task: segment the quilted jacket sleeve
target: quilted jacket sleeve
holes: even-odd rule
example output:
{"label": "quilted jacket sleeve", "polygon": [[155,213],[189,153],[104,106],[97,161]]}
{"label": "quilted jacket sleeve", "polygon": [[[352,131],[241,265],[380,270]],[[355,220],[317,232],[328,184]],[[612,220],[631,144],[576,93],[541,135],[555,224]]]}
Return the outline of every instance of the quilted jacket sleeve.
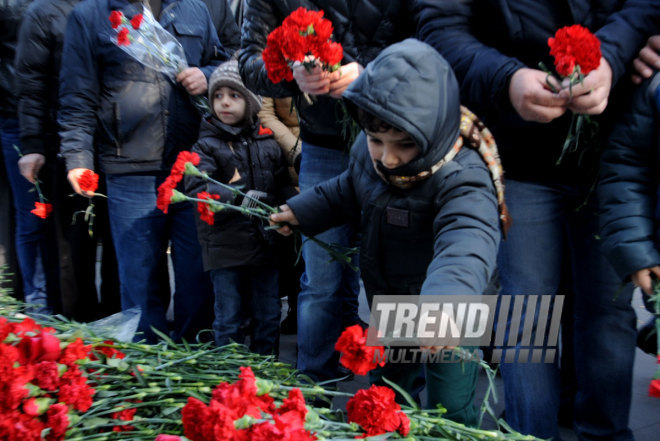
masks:
{"label": "quilted jacket sleeve", "polygon": [[660,252],[654,239],[656,222],[655,217],[659,171],[658,167],[658,118],[653,95],[660,82],[660,74],[656,74],[653,81],[647,81],[637,89],[633,97],[632,106],[615,127],[601,159],[601,174],[598,190],[599,204],[601,208],[600,223],[600,233],[604,251],[620,277],[624,279],[636,271],[660,264]]}

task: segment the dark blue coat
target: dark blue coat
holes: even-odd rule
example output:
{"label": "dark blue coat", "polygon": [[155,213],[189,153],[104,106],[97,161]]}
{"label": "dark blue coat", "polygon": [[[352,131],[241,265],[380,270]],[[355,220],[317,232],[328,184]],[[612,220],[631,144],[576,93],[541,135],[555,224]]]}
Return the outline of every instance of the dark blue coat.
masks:
{"label": "dark blue coat", "polygon": [[[64,43],[61,74],[59,122],[61,126],[62,145],[61,150],[66,159],[68,169],[80,167],[94,169],[94,147],[101,169],[108,174],[157,172],[170,167],[179,151],[187,149],[197,140],[200,118],[183,86],[174,83],[163,74],[141,64],[115,45],[116,31],[112,29],[109,19],[111,10],[122,10],[128,18],[140,11],[126,0],[88,0],[76,5],[68,20]],[[227,56],[218,39],[206,6],[199,0],[163,0],[160,24],[183,45],[189,67],[199,67],[208,79],[212,72]]]}
{"label": "dark blue coat", "polygon": [[[340,225],[350,220],[361,219],[360,267],[367,294],[482,294],[494,268],[500,237],[497,202],[491,178],[483,160],[474,150],[466,147],[430,177],[405,190],[388,184],[376,172],[367,148],[366,137],[362,133],[352,148],[349,169],[339,176],[287,201],[305,233],[316,234],[332,226]],[[343,95],[350,102],[411,135],[422,151],[421,155],[408,164],[415,171],[426,170],[445,156],[459,137],[460,112],[457,85],[450,67],[431,47],[416,40],[409,39],[384,50]]]}
{"label": "dark blue coat", "polygon": [[[416,5],[419,16],[418,37],[436,48],[452,65],[461,86],[462,103],[476,113],[492,131],[496,139],[506,174],[509,179],[540,181],[579,181],[588,166],[597,164],[595,151],[578,164],[579,155],[569,155],[560,167],[555,166],[568,130],[570,112],[555,121],[545,124],[523,121],[510,103],[508,92],[510,79],[518,69],[526,67],[537,69],[540,61],[550,68],[554,67],[546,40],[564,25],[581,24],[594,32],[600,40],[602,53],[612,68],[614,84],[623,77],[628,66],[648,37],[660,29],[660,2],[653,0],[475,0],[448,1],[436,0],[417,0]],[[607,121],[601,121],[600,132],[604,138],[611,125]],[[609,106],[608,111],[616,110],[616,106]]]}
{"label": "dark blue coat", "polygon": [[658,109],[657,95],[660,84],[660,73],[643,83],[634,93],[630,109],[615,127],[609,142],[602,156],[600,180],[598,190],[599,201],[602,208],[600,233],[604,251],[619,275],[624,279],[640,269],[649,268],[660,264],[660,222],[658,198],[660,187],[660,113]]}

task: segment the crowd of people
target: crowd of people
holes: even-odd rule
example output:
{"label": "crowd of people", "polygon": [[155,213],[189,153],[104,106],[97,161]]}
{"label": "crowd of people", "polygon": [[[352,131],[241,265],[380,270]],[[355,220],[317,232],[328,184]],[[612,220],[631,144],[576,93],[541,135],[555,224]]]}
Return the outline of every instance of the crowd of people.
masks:
{"label": "crowd of people", "polygon": [[[580,440],[633,440],[629,426],[636,325],[630,297],[636,285],[648,296],[660,271],[659,145],[660,83],[660,3],[653,0],[585,1],[294,0],[0,0],[0,141],[5,171],[0,179],[0,260],[13,275],[13,289],[40,313],[60,313],[75,320],[88,321],[139,305],[141,312],[137,338],[156,343],[159,331],[177,340],[214,339],[218,345],[249,340],[251,351],[277,355],[280,327],[280,296],[288,295],[297,338],[297,368],[316,382],[343,377],[334,345],[344,328],[359,323],[358,300],[361,280],[369,300],[375,295],[481,294],[494,289],[504,295],[567,295],[562,324],[562,355],[552,363],[502,362],[507,422],[517,431],[559,440],[559,424],[570,424]],[[270,33],[300,6],[321,11],[334,27],[333,38],[344,49],[340,67],[332,72],[312,60],[292,65],[293,80],[274,84],[269,77],[262,56]],[[478,423],[474,400],[476,364],[419,363],[413,366],[390,363],[371,372],[371,383],[392,379],[417,399],[425,386],[427,406],[444,405],[448,417],[470,425]],[[118,11],[130,19],[146,9],[182,44],[187,64],[172,80],[122,51],[109,17]],[[602,55],[598,65],[577,84],[554,83],[539,65],[554,66],[547,42],[560,27],[581,24],[596,34]],[[260,219],[229,210],[198,212],[188,201],[159,208],[159,191],[179,153],[186,149],[199,155],[198,168],[222,185],[189,175],[176,188],[194,199],[203,193],[239,208],[255,201],[281,207],[270,219],[281,236]],[[328,244],[359,248],[359,272],[332,259],[318,242],[304,241],[298,265],[290,238],[293,227]],[[561,152],[574,114],[589,115],[599,129],[573,151]],[[100,174],[99,197],[80,187],[81,177],[91,170]],[[31,213],[42,194],[54,206],[52,215],[43,219]],[[354,141],[340,120],[345,109],[363,131]],[[91,197],[94,202],[94,231],[76,214],[87,209]],[[207,97],[210,111],[202,115],[190,97]],[[98,249],[102,249],[100,278],[96,274]]]}

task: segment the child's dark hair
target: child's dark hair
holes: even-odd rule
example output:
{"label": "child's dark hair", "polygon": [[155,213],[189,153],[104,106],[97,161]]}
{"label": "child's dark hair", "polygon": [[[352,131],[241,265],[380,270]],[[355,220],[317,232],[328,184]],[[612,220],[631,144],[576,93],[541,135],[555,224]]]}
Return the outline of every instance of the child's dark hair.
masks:
{"label": "child's dark hair", "polygon": [[357,121],[360,126],[365,130],[374,133],[379,133],[386,132],[393,128],[398,131],[398,129],[374,115],[358,107],[356,110]]}

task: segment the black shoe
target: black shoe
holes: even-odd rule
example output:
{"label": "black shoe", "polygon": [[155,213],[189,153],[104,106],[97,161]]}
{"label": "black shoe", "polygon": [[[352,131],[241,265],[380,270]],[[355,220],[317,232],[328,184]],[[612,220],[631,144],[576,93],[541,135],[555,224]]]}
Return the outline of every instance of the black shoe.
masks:
{"label": "black shoe", "polygon": [[289,313],[286,317],[281,323],[281,334],[286,335],[295,335],[297,332],[297,324],[296,315]]}
{"label": "black shoe", "polygon": [[653,319],[648,322],[638,329],[637,334],[637,339],[636,343],[638,348],[647,353],[653,356],[657,355],[658,351],[657,342],[657,338],[655,324]]}

